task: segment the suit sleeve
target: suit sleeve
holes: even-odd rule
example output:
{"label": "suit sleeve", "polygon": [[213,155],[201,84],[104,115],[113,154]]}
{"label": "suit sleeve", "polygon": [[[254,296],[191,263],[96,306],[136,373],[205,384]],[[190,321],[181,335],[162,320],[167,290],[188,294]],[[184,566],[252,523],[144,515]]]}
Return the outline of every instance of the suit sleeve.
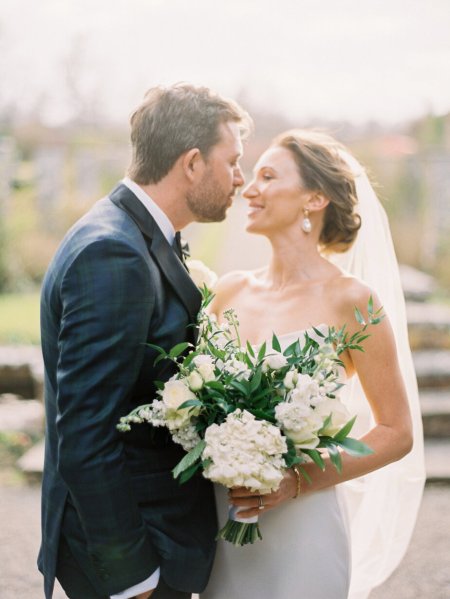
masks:
{"label": "suit sleeve", "polygon": [[127,401],[140,371],[155,295],[148,267],[143,257],[127,244],[112,240],[101,240],[90,245],[79,254],[66,273],[61,285],[62,317],[59,339],[59,359],[57,371],[58,447],[58,469],[69,489],[71,498],[79,515],[87,543],[87,549],[102,586],[110,594],[131,586],[149,576],[159,566],[159,559],[149,538],[131,489],[131,477],[127,467],[121,435],[116,429],[119,418],[127,409]]}

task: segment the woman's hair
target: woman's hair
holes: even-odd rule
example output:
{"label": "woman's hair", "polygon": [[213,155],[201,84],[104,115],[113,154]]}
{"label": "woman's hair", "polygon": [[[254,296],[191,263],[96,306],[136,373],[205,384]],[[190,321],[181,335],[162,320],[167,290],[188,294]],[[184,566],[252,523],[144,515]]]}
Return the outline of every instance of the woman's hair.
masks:
{"label": "woman's hair", "polygon": [[280,134],[273,140],[272,145],[286,148],[291,152],[298,167],[302,183],[306,189],[322,193],[330,201],[325,210],[323,225],[319,240],[322,250],[326,252],[345,252],[354,241],[361,224],[360,216],[354,212],[357,202],[357,198],[353,173],[342,157],[341,153],[345,148],[331,137],[319,131],[295,129]]}

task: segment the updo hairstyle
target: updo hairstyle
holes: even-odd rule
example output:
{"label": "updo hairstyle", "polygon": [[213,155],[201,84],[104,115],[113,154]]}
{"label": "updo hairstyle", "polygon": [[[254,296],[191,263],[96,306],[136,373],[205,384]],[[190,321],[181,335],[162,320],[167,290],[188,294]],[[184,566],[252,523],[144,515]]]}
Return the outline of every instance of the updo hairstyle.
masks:
{"label": "updo hairstyle", "polygon": [[330,201],[325,210],[323,225],[319,239],[321,250],[326,253],[343,252],[349,248],[356,238],[357,233],[361,225],[361,217],[354,212],[357,200],[354,178],[352,171],[341,156],[340,152],[345,151],[344,147],[331,137],[318,131],[295,129],[281,134],[273,140],[272,145],[288,149],[293,156],[299,170],[300,177],[305,188],[310,191],[321,193]]}

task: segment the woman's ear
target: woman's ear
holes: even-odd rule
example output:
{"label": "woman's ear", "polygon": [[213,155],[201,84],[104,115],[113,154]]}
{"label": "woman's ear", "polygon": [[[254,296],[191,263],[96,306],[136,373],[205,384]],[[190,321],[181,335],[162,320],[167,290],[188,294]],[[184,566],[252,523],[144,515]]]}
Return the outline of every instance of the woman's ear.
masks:
{"label": "woman's ear", "polygon": [[313,192],[305,205],[305,208],[312,212],[316,211],[317,212],[322,210],[326,208],[330,201],[322,192]]}
{"label": "woman's ear", "polygon": [[181,165],[184,173],[187,179],[192,183],[198,181],[203,175],[204,170],[205,166],[205,162],[201,153],[198,148],[193,148],[181,155]]}

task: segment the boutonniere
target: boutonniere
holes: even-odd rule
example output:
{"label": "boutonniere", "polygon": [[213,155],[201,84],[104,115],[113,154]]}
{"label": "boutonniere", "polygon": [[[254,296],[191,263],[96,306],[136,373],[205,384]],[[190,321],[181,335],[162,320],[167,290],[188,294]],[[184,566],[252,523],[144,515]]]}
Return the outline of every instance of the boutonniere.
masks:
{"label": "boutonniere", "polygon": [[208,268],[202,261],[198,260],[189,259],[186,263],[190,276],[194,282],[197,287],[201,289],[206,286],[207,289],[211,291],[214,287],[217,282],[218,278],[215,272]]}

